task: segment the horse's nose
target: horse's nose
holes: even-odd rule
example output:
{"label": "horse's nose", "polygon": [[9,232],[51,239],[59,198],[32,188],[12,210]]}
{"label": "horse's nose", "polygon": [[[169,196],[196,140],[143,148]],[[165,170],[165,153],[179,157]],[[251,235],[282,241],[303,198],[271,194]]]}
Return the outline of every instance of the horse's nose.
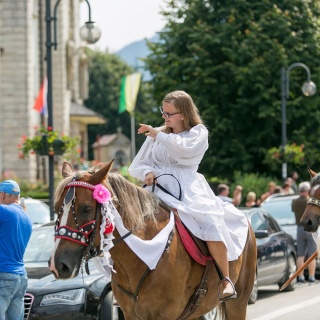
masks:
{"label": "horse's nose", "polygon": [[303,226],[305,231],[310,232],[314,232],[316,231],[318,227],[317,223],[315,223],[311,220],[313,219],[305,218],[307,219],[300,220],[301,225]]}

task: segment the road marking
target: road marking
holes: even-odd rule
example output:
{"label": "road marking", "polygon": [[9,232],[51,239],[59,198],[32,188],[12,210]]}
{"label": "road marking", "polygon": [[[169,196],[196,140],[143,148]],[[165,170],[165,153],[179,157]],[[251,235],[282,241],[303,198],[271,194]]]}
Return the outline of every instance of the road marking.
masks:
{"label": "road marking", "polygon": [[320,297],[316,297],[305,302],[299,303],[289,307],[283,308],[279,310],[275,311],[263,316],[253,319],[251,320],[268,320],[275,319],[283,315],[287,315],[292,312],[320,302]]}

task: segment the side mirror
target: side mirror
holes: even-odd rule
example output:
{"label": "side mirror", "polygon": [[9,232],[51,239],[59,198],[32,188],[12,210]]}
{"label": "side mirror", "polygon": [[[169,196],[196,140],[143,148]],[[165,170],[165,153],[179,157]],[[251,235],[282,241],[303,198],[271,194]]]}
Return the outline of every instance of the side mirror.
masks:
{"label": "side mirror", "polygon": [[267,230],[259,230],[255,231],[255,237],[258,239],[260,239],[268,237],[269,235]]}

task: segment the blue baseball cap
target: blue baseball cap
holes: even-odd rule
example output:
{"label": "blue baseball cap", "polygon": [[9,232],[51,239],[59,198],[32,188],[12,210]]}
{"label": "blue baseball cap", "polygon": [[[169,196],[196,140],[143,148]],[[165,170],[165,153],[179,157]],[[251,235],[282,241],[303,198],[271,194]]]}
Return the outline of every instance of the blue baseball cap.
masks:
{"label": "blue baseball cap", "polygon": [[0,183],[0,192],[4,192],[4,193],[16,195],[20,194],[20,188],[18,184],[18,183],[13,180],[6,180]]}

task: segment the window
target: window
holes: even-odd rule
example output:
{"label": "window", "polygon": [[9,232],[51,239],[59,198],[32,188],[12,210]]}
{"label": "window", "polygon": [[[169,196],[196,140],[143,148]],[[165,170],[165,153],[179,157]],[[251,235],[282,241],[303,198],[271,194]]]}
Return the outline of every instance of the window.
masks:
{"label": "window", "polygon": [[265,220],[263,219],[259,213],[260,212],[256,212],[252,215],[251,220],[251,224],[254,231],[261,230],[267,230],[267,224]]}

